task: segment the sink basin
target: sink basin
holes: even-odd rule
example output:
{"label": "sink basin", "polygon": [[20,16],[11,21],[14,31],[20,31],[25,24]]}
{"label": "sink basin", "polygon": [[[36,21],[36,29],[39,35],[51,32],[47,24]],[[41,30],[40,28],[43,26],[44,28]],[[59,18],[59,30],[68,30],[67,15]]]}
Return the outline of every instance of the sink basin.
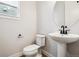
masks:
{"label": "sink basin", "polygon": [[71,43],[76,41],[79,40],[79,35],[75,34],[61,34],[58,32],[54,33],[50,33],[49,36],[54,40],[60,43]]}
{"label": "sink basin", "polygon": [[57,42],[57,48],[58,46],[57,50],[57,54],[58,52],[57,57],[65,57],[66,55],[67,49],[67,45],[65,44],[70,43],[72,43],[78,40],[79,40],[79,35],[75,34],[61,34],[58,32],[54,32],[56,33],[50,33],[48,34],[50,37],[51,38],[55,41]]}

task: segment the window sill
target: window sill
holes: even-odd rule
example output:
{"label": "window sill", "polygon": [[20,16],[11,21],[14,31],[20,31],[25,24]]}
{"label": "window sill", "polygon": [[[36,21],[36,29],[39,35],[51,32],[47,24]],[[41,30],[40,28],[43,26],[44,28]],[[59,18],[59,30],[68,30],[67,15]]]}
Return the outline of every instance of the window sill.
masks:
{"label": "window sill", "polygon": [[16,20],[16,21],[20,20],[20,17],[14,17],[12,16],[0,15],[0,19],[5,19]]}

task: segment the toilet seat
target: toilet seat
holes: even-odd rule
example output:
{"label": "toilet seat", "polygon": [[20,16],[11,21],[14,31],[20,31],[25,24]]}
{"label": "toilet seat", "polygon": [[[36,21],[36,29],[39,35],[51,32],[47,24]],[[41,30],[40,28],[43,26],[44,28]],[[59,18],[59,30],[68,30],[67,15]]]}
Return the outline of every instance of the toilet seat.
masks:
{"label": "toilet seat", "polygon": [[30,45],[24,48],[23,51],[27,51],[27,52],[35,50],[39,48],[41,46],[39,46],[35,44],[31,45]]}
{"label": "toilet seat", "polygon": [[30,57],[37,54],[38,52],[38,48],[39,48],[41,47],[35,44],[32,45],[26,46],[23,50],[23,54],[29,57]]}

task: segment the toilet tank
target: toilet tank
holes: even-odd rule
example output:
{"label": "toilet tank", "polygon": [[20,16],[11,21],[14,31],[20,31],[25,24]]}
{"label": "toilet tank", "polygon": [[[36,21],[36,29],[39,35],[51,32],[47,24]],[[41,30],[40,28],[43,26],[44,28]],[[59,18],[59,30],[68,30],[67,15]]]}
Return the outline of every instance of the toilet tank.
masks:
{"label": "toilet tank", "polygon": [[45,35],[39,34],[37,34],[36,37],[36,44],[40,46],[40,47],[45,46]]}

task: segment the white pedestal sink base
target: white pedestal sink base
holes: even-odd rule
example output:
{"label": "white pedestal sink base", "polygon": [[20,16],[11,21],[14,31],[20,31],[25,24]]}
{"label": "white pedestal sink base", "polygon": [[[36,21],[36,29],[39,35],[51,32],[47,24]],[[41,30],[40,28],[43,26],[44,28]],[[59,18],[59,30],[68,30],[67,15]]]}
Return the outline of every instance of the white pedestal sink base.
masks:
{"label": "white pedestal sink base", "polygon": [[57,57],[66,57],[66,49],[67,51],[66,44],[64,43],[57,43],[57,47],[58,45],[57,50]]}

